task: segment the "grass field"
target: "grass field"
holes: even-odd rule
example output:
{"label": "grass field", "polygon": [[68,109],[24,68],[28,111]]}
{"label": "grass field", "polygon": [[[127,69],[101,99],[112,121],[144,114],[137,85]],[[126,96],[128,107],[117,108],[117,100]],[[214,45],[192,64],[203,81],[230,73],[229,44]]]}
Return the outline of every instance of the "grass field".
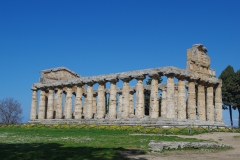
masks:
{"label": "grass field", "polygon": [[123,157],[120,153],[123,151],[129,151],[135,154],[143,154],[148,151],[148,144],[150,140],[167,141],[200,141],[192,138],[188,139],[183,139],[176,136],[144,135],[130,135],[133,133],[129,131],[116,130],[86,129],[78,129],[74,128],[70,129],[62,128],[63,129],[43,128],[20,128],[22,127],[5,128],[1,127],[0,130],[0,159],[27,159],[31,160],[36,159],[42,160],[49,159],[54,159],[58,160],[63,159],[76,160],[74,159],[84,160],[97,159],[95,160],[122,159],[128,159]]}

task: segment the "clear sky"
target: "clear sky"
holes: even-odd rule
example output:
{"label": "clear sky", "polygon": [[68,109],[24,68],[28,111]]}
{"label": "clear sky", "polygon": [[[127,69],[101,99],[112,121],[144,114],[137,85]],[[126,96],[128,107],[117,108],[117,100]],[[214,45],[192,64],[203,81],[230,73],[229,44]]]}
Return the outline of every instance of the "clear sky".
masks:
{"label": "clear sky", "polygon": [[[211,68],[215,69],[218,77],[224,68],[229,64],[233,66],[235,70],[240,69],[240,0],[180,0],[78,0],[73,0],[69,1],[65,0],[0,0],[0,69],[1,73],[0,88],[0,99],[8,97],[12,97],[18,100],[22,105],[23,110],[24,122],[29,120],[31,100],[31,85],[39,81],[40,74],[40,70],[62,66],[64,66],[74,71],[83,76],[87,76],[141,69],[166,66],[173,66],[181,68],[186,68],[186,50],[196,43],[201,43],[209,49],[207,53],[211,59]],[[228,111],[224,111],[224,122],[229,125],[229,116]],[[233,111],[234,125],[237,125],[237,111]]]}

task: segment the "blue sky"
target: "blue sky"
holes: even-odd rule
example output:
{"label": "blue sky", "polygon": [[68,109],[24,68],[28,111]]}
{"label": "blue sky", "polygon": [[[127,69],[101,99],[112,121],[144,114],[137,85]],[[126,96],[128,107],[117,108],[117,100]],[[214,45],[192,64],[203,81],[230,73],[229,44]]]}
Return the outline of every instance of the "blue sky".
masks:
{"label": "blue sky", "polygon": [[[30,88],[33,83],[38,82],[40,75],[39,71],[45,69],[64,66],[74,71],[83,76],[87,76],[94,75],[165,66],[175,66],[181,68],[186,68],[186,50],[196,43],[201,43],[208,48],[208,54],[211,58],[211,68],[215,69],[218,77],[225,67],[230,64],[236,70],[240,69],[240,65],[239,61],[240,55],[240,1],[236,0],[227,1],[219,0],[194,0],[147,0],[73,0],[69,1],[63,0],[37,0],[33,1],[29,0],[0,0],[0,68],[1,72],[0,95],[0,99],[8,97],[12,97],[16,99],[22,104],[24,120],[25,122],[29,120],[29,116],[31,100],[31,92]],[[229,125],[229,116],[228,111],[224,111],[224,122]],[[237,111],[234,111],[234,125],[237,125],[236,121],[238,116]]]}

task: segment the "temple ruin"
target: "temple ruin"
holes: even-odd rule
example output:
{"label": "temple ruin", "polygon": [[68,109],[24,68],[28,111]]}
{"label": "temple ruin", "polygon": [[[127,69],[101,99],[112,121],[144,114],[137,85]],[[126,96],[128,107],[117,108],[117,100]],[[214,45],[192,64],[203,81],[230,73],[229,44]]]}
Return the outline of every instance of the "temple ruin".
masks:
{"label": "temple ruin", "polygon": [[[74,72],[64,67],[55,68],[41,71],[41,77],[39,82],[32,85],[32,99],[30,119],[29,123],[55,124],[58,123],[70,123],[79,124],[83,123],[98,124],[122,124],[145,125],[167,125],[171,124],[212,125],[223,125],[222,118],[222,104],[221,91],[222,83],[221,79],[216,78],[215,71],[210,68],[210,57],[206,54],[207,50],[202,44],[195,44],[193,47],[187,50],[187,65],[186,70],[174,67],[165,67],[148,69],[125,72],[110,74],[86,77],[81,76]],[[147,90],[150,95],[149,114],[145,115],[145,100],[144,95]],[[166,84],[159,84],[159,78],[165,75],[167,80]],[[147,76],[152,79],[150,85],[145,85],[144,80]],[[129,82],[135,78],[137,82],[136,86],[130,86]],[[124,82],[122,88],[117,88],[117,83],[120,81]],[[110,87],[106,87],[106,82],[110,82]],[[159,105],[159,95],[161,92],[161,102]],[[93,85],[97,84],[98,87],[95,91]],[[106,110],[106,102],[108,104]]]}

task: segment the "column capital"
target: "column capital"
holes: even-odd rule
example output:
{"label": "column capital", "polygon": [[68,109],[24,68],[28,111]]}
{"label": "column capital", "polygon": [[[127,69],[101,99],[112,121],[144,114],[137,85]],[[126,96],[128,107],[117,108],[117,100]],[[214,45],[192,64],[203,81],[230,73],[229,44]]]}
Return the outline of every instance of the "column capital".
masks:
{"label": "column capital", "polygon": [[199,79],[198,78],[194,77],[189,77],[188,76],[187,81],[191,82],[195,82]]}
{"label": "column capital", "polygon": [[136,76],[135,79],[139,80],[143,80],[147,77],[144,75],[138,75],[140,76]]}
{"label": "column capital", "polygon": [[33,85],[31,88],[32,91],[38,91],[38,88],[37,87]]}
{"label": "column capital", "polygon": [[106,80],[101,80],[97,81],[98,84],[103,85],[106,83]]}
{"label": "column capital", "polygon": [[130,77],[119,77],[119,79],[120,79],[124,82],[128,82],[132,80],[132,77],[128,76]]}
{"label": "column capital", "polygon": [[179,80],[184,80],[188,78],[184,75],[176,75],[175,77]]}
{"label": "column capital", "polygon": [[159,73],[150,73],[148,76],[153,79],[158,79],[160,77]]}

